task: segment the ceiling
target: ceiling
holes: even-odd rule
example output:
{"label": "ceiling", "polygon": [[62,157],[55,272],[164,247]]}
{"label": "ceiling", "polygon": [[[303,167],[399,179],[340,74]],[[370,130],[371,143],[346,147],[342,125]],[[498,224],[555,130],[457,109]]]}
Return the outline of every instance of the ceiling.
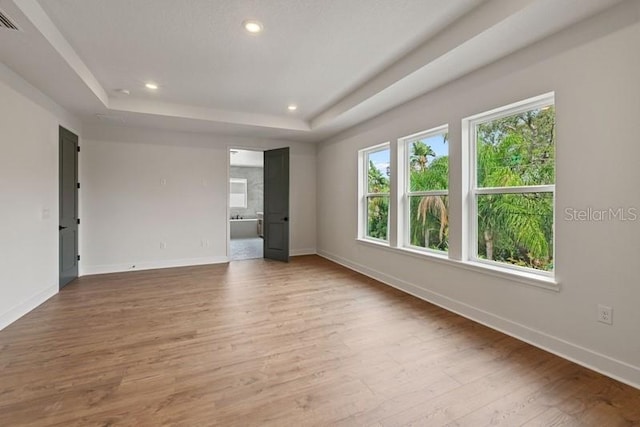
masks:
{"label": "ceiling", "polygon": [[[315,142],[328,137],[505,56],[607,8],[620,0],[135,0],[0,0],[0,10],[19,26],[20,32],[0,28],[0,61],[86,122],[107,121],[114,124]],[[247,33],[241,25],[247,18],[261,21],[265,30],[257,35]],[[155,92],[144,87],[148,81],[160,86]],[[291,103],[299,106],[295,112],[286,109]],[[130,91],[128,95],[117,92],[120,88]]]}

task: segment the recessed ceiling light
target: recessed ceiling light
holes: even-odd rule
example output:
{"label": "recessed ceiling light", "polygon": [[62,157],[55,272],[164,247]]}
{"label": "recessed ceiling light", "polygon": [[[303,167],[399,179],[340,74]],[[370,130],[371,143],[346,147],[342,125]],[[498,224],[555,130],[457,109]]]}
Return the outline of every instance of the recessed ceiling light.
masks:
{"label": "recessed ceiling light", "polygon": [[158,89],[158,85],[150,82],[145,84],[145,87],[151,90],[156,90]]}
{"label": "recessed ceiling light", "polygon": [[287,109],[290,111],[294,111],[298,109],[297,105],[292,104],[287,107]]}
{"label": "recessed ceiling light", "polygon": [[118,93],[118,94],[127,96],[130,95],[130,91],[127,89],[115,89],[114,92]]}
{"label": "recessed ceiling light", "polygon": [[244,29],[250,33],[256,34],[261,32],[263,30],[263,26],[259,21],[253,20],[245,20],[242,25]]}

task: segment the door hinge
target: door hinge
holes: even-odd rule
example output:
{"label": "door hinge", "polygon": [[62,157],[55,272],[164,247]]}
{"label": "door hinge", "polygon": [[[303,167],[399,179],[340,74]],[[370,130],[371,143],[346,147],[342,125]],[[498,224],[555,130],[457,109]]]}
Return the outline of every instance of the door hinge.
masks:
{"label": "door hinge", "polygon": [[80,261],[80,255],[77,255],[77,260]]}
{"label": "door hinge", "polygon": [[80,152],[80,146],[77,147],[77,152]]}
{"label": "door hinge", "polygon": [[77,222],[78,226],[80,224],[80,220],[78,217]]}
{"label": "door hinge", "polygon": [[80,183],[77,183],[77,189],[80,189]]}

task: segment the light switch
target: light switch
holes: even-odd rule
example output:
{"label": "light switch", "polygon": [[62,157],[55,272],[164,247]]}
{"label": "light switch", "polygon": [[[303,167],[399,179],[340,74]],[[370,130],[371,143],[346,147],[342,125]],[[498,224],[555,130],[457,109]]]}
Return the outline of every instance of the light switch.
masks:
{"label": "light switch", "polygon": [[49,220],[51,215],[50,214],[50,209],[48,208],[43,208],[42,211],[42,220]]}

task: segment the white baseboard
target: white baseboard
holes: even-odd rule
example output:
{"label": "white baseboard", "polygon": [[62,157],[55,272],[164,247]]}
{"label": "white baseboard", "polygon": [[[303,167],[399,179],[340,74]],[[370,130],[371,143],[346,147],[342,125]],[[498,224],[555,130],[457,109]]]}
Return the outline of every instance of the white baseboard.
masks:
{"label": "white baseboard", "polygon": [[290,250],[290,256],[296,256],[313,255],[317,254],[316,249],[314,248],[308,248],[306,249],[294,249]]}
{"label": "white baseboard", "polygon": [[318,255],[343,266],[372,278],[414,296],[513,337],[554,354],[634,387],[640,389],[640,367],[629,364],[540,331],[496,315],[451,298],[402,280],[379,271],[322,250],[317,250]]}
{"label": "white baseboard", "polygon": [[[167,268],[189,266],[224,263],[229,262],[229,257],[206,257],[161,261],[143,262],[137,263],[133,262],[128,264],[98,265],[80,266],[79,271],[80,276],[112,273]],[[308,248],[306,249],[291,249],[290,256],[316,255],[316,248]]]}
{"label": "white baseboard", "polygon": [[0,330],[4,329],[7,326],[14,322],[34,309],[57,293],[59,289],[58,285],[54,285],[47,288],[23,302],[17,305],[0,315]]}
{"label": "white baseboard", "polygon": [[212,257],[194,258],[170,260],[145,262],[133,262],[126,264],[80,266],[80,276],[121,272],[157,269],[190,266],[225,263],[230,261],[227,257]]}

